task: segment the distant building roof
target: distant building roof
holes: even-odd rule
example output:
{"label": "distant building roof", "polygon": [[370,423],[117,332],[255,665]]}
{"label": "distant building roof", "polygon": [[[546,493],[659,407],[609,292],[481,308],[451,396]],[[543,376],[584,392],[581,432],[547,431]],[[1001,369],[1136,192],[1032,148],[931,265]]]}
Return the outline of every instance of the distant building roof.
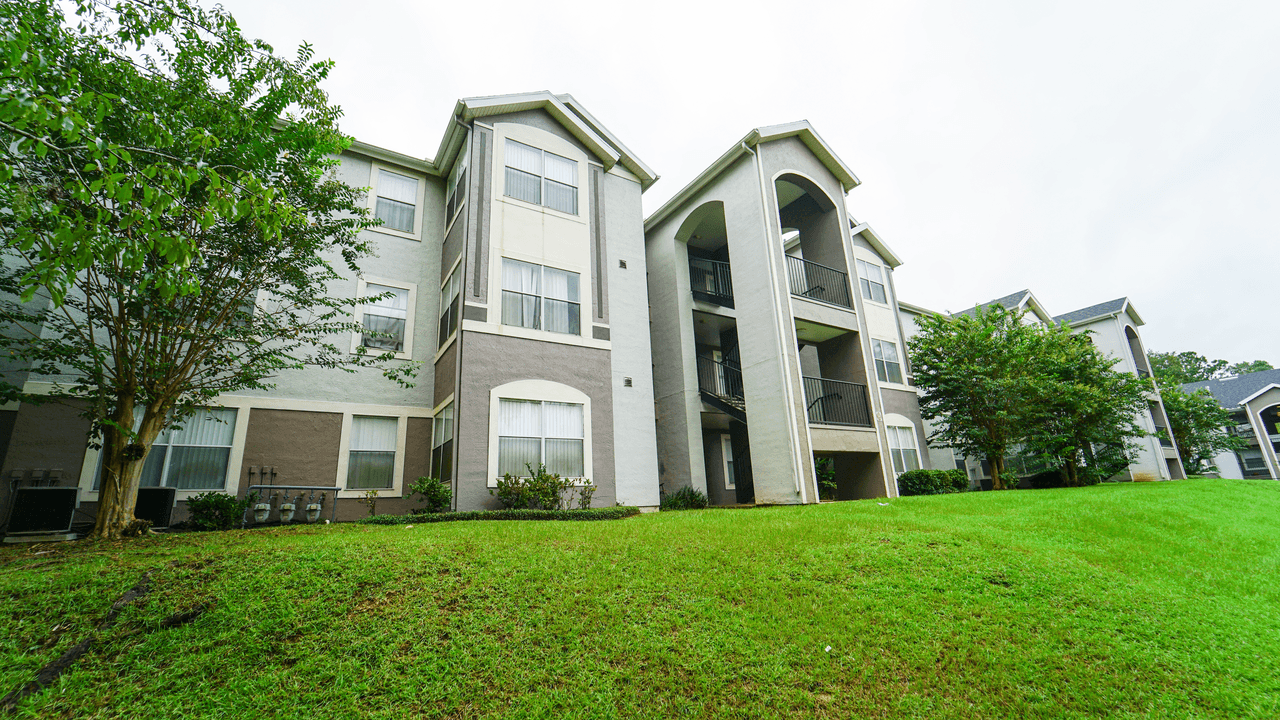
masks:
{"label": "distant building roof", "polygon": [[1186,384],[1180,387],[1185,391],[1190,392],[1206,387],[1219,404],[1225,408],[1234,409],[1242,402],[1272,384],[1280,384],[1280,369],[1275,369],[1226,378]]}
{"label": "distant building roof", "polygon": [[1025,289],[1011,294],[953,314],[952,317],[956,317],[964,315],[970,316],[974,316],[978,307],[988,307],[994,305],[999,305],[1007,309],[1015,309],[1020,307],[1025,299],[1031,294],[1029,290]]}
{"label": "distant building roof", "polygon": [[1121,313],[1129,301],[1126,296],[1066,313],[1053,318],[1055,322],[1064,322],[1070,325],[1079,322]]}

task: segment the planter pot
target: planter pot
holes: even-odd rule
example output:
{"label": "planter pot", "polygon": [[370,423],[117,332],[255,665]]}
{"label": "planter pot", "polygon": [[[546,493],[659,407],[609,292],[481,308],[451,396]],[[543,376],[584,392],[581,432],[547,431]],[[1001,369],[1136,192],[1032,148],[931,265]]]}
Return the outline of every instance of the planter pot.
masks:
{"label": "planter pot", "polygon": [[271,507],[269,503],[256,503],[253,510],[255,522],[260,523],[266,522],[269,517],[271,511]]}
{"label": "planter pot", "polygon": [[306,505],[305,510],[306,518],[308,522],[314,522],[318,519],[322,509],[322,505],[318,503],[311,503]]}
{"label": "planter pot", "polygon": [[295,513],[296,507],[293,503],[282,503],[279,509],[280,521],[283,523],[290,523]]}

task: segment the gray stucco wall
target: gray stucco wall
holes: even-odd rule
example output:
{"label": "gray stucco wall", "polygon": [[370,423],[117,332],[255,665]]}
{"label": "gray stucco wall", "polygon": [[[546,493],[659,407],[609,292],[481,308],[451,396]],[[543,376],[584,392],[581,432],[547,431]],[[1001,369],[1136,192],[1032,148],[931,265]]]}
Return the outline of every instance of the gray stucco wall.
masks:
{"label": "gray stucco wall", "polygon": [[497,498],[488,493],[488,476],[490,391],[495,387],[515,380],[540,379],[568,385],[588,395],[592,402],[592,478],[598,488],[592,504],[598,507],[613,505],[616,501],[615,487],[614,426],[610,359],[608,351],[564,344],[464,331],[461,361],[461,390],[455,405],[457,458],[457,510],[500,508]]}
{"label": "gray stucco wall", "polygon": [[[640,186],[637,182],[614,175],[604,174],[601,183],[602,206],[608,210],[602,217],[607,283],[603,290],[609,306],[607,317],[611,324],[610,381],[612,385],[614,437],[620,440],[614,447],[617,501],[627,505],[654,506],[659,503],[657,446],[646,261]],[[626,387],[626,378],[631,380],[631,387]]]}

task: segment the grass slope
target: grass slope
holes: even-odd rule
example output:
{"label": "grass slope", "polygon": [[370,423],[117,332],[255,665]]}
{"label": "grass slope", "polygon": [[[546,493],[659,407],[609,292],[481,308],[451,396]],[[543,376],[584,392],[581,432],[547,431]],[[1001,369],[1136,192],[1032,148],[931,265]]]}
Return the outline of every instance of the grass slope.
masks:
{"label": "grass slope", "polygon": [[[21,547],[0,552],[0,695],[19,685],[81,637],[145,570],[156,569],[146,603],[130,606],[98,645],[55,685],[19,706],[18,716],[168,717],[923,717],[935,718],[1280,717],[1280,482],[1194,480],[1075,489],[972,494],[798,507],[664,513],[605,523],[454,523],[414,527],[338,526],[171,536],[112,545],[59,546],[43,556]],[[216,604],[189,626],[160,629],[161,619],[211,599]]]}

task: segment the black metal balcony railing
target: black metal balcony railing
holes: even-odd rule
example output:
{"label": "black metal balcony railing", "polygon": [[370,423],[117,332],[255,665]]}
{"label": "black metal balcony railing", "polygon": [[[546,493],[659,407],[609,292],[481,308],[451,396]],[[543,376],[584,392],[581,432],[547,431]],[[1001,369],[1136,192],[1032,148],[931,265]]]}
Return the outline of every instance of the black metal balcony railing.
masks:
{"label": "black metal balcony railing", "polygon": [[803,380],[809,421],[816,424],[829,424],[873,427],[867,387],[863,384],[805,376]]}
{"label": "black metal balcony railing", "polygon": [[693,296],[697,299],[726,307],[733,308],[733,292],[729,262],[690,257],[689,262],[691,287]]}
{"label": "black metal balcony railing", "polygon": [[741,372],[739,367],[714,360],[710,357],[699,355],[697,359],[698,381],[700,391],[704,399],[709,401],[712,405],[741,420],[745,420],[746,405]]}
{"label": "black metal balcony railing", "polygon": [[852,309],[847,273],[797,257],[787,255],[788,278],[791,293],[798,296]]}

